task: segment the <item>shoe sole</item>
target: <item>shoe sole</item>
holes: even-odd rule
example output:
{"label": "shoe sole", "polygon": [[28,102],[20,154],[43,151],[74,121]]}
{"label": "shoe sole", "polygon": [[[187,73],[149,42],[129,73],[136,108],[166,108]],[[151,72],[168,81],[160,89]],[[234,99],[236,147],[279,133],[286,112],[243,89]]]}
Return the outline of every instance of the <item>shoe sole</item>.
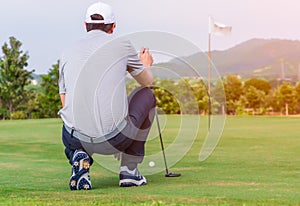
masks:
{"label": "shoe sole", "polygon": [[85,169],[89,169],[90,165],[90,159],[88,155],[84,152],[79,152],[75,155],[77,156],[73,159],[73,173],[75,173],[75,174],[79,172],[82,168]]}
{"label": "shoe sole", "polygon": [[139,186],[146,185],[147,183],[145,178],[144,178],[140,180],[126,179],[124,179],[120,180],[119,185],[121,187],[128,187]]}
{"label": "shoe sole", "polygon": [[84,173],[87,175],[82,175],[78,181],[77,188],[77,190],[91,190],[92,188],[91,182],[89,176],[89,174],[88,173]]}
{"label": "shoe sole", "polygon": [[72,176],[71,175],[70,181],[70,185],[69,183],[70,189],[71,190],[77,190],[79,189],[78,184],[82,178],[82,176],[86,174],[87,173],[89,172],[85,169],[81,169],[78,173]]}
{"label": "shoe sole", "polygon": [[88,190],[92,189],[91,183],[90,180],[84,177],[82,177],[86,174],[89,176],[90,160],[88,156],[85,152],[78,152],[76,155],[76,156],[73,161],[72,175],[70,178],[69,184],[70,190]]}

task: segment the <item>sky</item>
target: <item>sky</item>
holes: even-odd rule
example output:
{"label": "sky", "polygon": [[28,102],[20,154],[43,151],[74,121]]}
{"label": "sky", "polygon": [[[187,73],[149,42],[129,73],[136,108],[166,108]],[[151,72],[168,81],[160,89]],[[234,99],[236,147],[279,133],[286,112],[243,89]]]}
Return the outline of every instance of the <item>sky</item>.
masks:
{"label": "sky", "polygon": [[[125,35],[131,33],[145,31],[158,31],[167,32],[181,37],[193,43],[203,51],[207,51],[208,45],[208,17],[211,16],[217,21],[224,24],[232,26],[232,33],[228,36],[213,36],[211,40],[211,46],[212,50],[225,50],[243,42],[255,38],[273,39],[276,38],[283,39],[300,40],[300,11],[299,13],[300,3],[298,0],[189,0],[182,1],[167,0],[102,0],[102,2],[108,3],[113,7],[117,20],[117,27],[115,31],[116,35]],[[27,51],[30,56],[28,70],[34,69],[36,74],[45,74],[57,61],[65,48],[69,47],[86,34],[84,26],[85,14],[87,7],[98,0],[64,0],[60,1],[46,0],[0,0],[0,45],[3,46],[4,42],[8,42],[10,36],[14,36],[23,43],[22,50]]]}

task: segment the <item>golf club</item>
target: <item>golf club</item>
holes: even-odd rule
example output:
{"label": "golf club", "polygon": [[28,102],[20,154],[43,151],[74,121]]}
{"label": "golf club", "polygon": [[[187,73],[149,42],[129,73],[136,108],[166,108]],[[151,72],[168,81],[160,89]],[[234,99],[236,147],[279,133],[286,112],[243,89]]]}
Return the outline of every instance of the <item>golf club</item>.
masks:
{"label": "golf club", "polygon": [[159,135],[161,146],[163,154],[164,161],[166,172],[165,177],[178,177],[182,175],[178,173],[169,173],[167,165],[166,156],[165,154],[163,142],[161,132],[158,116],[157,110],[155,107],[155,113],[156,119]]}

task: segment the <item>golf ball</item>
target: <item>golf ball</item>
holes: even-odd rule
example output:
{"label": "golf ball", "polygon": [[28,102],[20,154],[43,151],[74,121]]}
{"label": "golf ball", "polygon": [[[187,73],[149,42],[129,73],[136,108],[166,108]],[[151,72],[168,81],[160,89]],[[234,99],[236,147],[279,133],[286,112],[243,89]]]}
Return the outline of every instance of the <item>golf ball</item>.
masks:
{"label": "golf ball", "polygon": [[150,167],[154,167],[155,166],[155,162],[151,161],[150,160],[149,165]]}

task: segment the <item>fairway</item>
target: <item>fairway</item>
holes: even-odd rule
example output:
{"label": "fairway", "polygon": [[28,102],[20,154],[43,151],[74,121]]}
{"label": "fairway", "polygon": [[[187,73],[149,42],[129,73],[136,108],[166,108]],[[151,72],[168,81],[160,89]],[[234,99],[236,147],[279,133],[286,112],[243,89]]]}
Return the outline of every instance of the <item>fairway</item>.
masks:
{"label": "fairway", "polygon": [[[69,191],[68,185],[71,169],[64,155],[64,148],[61,142],[61,120],[55,119],[16,121],[0,121],[0,163],[1,167],[0,184],[0,205],[300,205],[300,117],[234,117],[228,116],[226,122],[224,132],[218,146],[210,158],[203,162],[198,162],[199,154],[207,128],[207,121],[201,121],[199,133],[191,149],[182,160],[170,169],[172,172],[181,173],[183,177],[177,178],[165,178],[163,173],[146,176],[149,185],[132,188],[119,188],[118,183],[118,175],[103,168],[98,164],[94,164],[91,168],[91,178],[94,190],[88,191]],[[168,116],[167,126],[163,134],[166,148],[172,137],[172,125],[177,125],[178,116]],[[148,154],[161,149],[158,141],[148,142],[146,147]],[[201,119],[206,120],[206,116]]]}

